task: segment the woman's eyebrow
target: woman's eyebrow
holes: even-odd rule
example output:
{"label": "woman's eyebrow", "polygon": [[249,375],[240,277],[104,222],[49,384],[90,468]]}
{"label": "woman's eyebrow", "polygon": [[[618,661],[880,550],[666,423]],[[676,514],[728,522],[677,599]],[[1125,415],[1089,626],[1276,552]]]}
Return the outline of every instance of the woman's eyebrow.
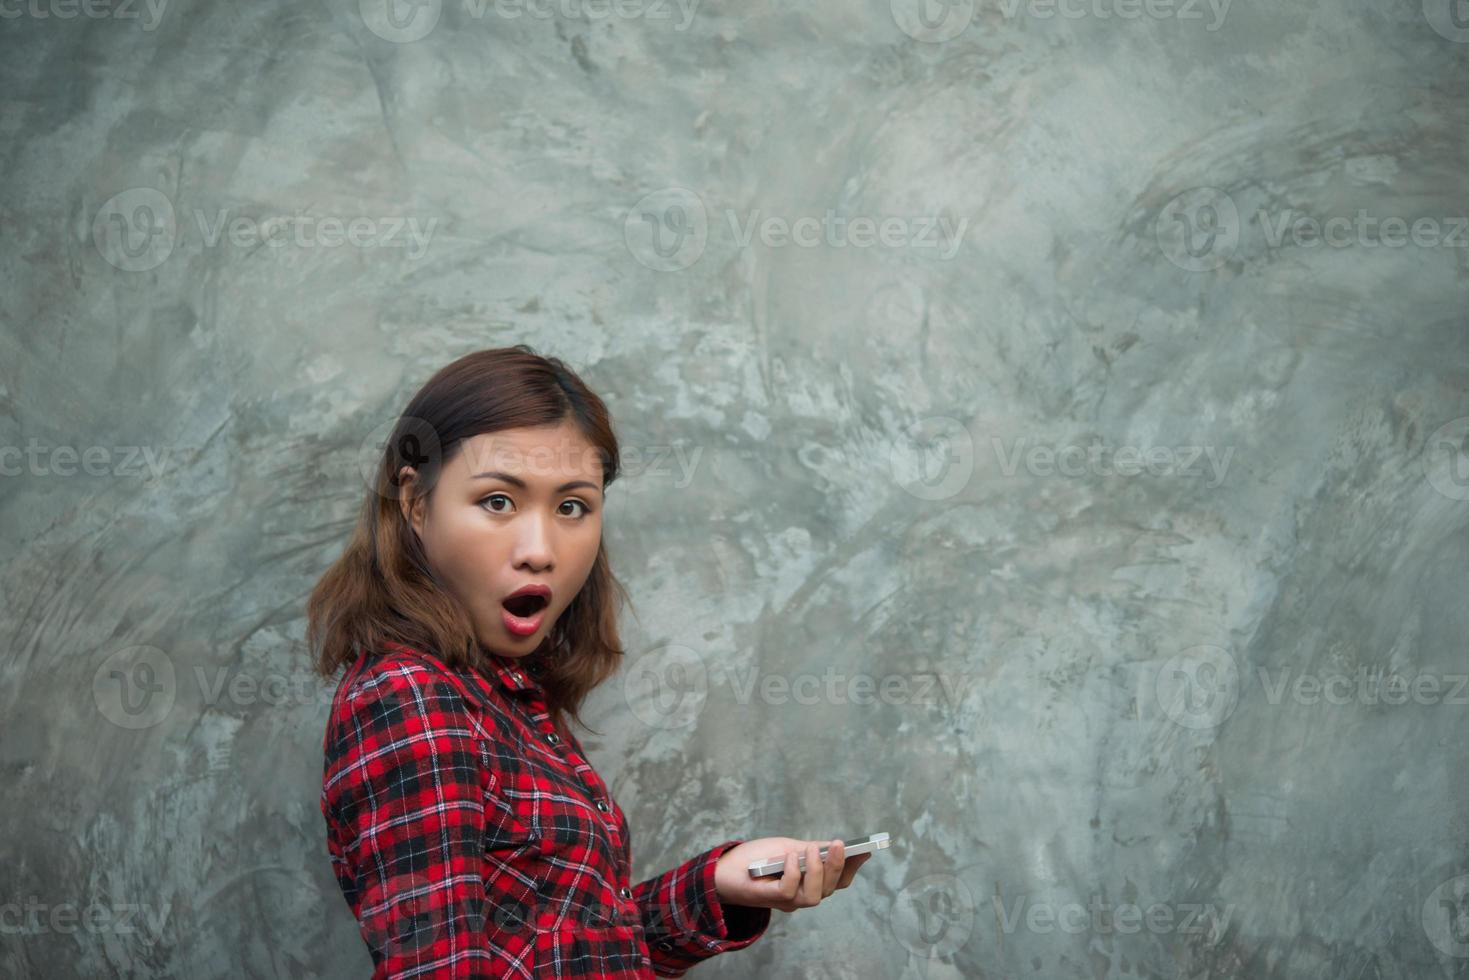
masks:
{"label": "woman's eyebrow", "polygon": [[[500,471],[488,471],[472,475],[471,479],[486,478],[493,478],[501,480],[523,489],[527,486],[524,480],[511,474]],[[555,492],[559,493],[583,486],[593,489],[600,489],[595,483],[585,480],[577,480],[565,483],[556,488]]]}

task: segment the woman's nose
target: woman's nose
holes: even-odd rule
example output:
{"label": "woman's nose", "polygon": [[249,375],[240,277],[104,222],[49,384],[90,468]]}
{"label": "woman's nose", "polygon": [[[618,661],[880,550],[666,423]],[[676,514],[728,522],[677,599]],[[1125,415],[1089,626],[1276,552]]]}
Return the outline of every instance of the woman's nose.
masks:
{"label": "woman's nose", "polygon": [[514,559],[516,565],[526,565],[538,570],[549,567],[554,560],[551,530],[547,518],[537,514],[527,514],[517,521],[517,535]]}

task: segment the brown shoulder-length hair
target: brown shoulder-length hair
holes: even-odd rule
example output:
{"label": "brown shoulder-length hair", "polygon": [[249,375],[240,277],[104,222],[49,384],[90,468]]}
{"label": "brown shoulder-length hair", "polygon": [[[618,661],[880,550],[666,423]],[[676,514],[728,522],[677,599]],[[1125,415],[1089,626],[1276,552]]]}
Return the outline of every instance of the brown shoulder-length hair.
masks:
{"label": "brown shoulder-length hair", "polygon": [[[488,655],[476,638],[467,611],[441,584],[430,567],[418,536],[401,512],[399,473],[404,465],[413,467],[420,478],[410,483],[408,493],[430,495],[443,468],[472,436],[518,427],[555,426],[570,418],[598,453],[603,468],[603,492],[618,477],[619,448],[603,401],[564,363],[522,345],[473,352],[442,368],[416,393],[396,421],[370,476],[371,485],[346,550],[321,578],[309,597],[307,639],[319,674],[329,677],[366,651],[381,651],[385,641],[394,641],[433,655],[451,668],[489,671]],[[568,716],[587,729],[577,713],[587,693],[614,673],[623,654],[617,627],[618,600],[628,601],[627,593],[611,572],[604,539],[586,582],[539,647],[524,661],[546,690],[548,710],[556,727],[566,733]]]}

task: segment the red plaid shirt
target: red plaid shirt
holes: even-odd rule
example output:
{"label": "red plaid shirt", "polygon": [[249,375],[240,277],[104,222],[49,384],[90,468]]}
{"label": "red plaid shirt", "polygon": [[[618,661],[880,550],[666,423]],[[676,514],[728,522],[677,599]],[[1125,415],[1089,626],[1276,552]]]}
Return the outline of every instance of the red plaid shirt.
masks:
{"label": "red plaid shirt", "polygon": [[727,841],[652,879],[632,884],[627,820],[574,737],[555,732],[539,684],[511,658],[493,657],[493,674],[450,670],[437,658],[395,643],[385,652],[356,659],[338,685],[324,739],[323,811],[333,869],[374,961],[373,978],[622,978],[677,977],[705,958],[751,945],[766,931],[771,910],[720,904],[714,886],[715,860],[740,840]]}

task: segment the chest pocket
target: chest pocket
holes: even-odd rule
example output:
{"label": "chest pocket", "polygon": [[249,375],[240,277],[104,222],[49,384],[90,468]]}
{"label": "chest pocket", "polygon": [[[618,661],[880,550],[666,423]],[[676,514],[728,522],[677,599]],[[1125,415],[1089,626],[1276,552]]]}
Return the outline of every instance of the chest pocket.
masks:
{"label": "chest pocket", "polygon": [[593,802],[597,797],[592,789],[584,783],[569,760],[554,755],[554,749],[527,745],[526,768],[533,790],[527,819],[540,840],[544,852],[562,854],[579,862],[593,860],[607,868],[612,866],[609,833],[603,822],[604,815]]}
{"label": "chest pocket", "polygon": [[618,865],[611,833],[605,823],[612,811],[599,808],[595,801],[604,798],[595,776],[589,773],[586,783],[574,763],[548,742],[544,733],[508,717],[501,719],[497,769],[501,773],[500,796],[514,807],[516,819],[541,856],[554,857],[579,865],[586,864],[597,874],[612,877]]}
{"label": "chest pocket", "polygon": [[529,852],[539,849],[540,836],[531,820],[533,810],[525,801],[529,784],[522,776],[523,762],[520,752],[499,740],[481,735],[481,747],[487,755],[492,777],[486,789],[487,833],[486,852],[512,857],[519,852]]}

